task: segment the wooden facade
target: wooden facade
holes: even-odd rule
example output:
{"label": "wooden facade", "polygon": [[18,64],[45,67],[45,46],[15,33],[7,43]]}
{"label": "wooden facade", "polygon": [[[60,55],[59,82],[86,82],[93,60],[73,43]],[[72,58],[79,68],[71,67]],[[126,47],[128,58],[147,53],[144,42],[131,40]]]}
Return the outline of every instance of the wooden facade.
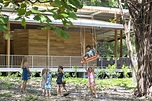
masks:
{"label": "wooden facade", "polygon": [[0,33],[0,54],[4,54],[5,52],[5,51],[4,48],[5,50],[4,43],[3,33]]}
{"label": "wooden facade", "polygon": [[[14,52],[15,55],[46,55],[48,54],[47,50],[48,40],[47,42],[48,34],[48,30],[29,29],[17,29],[19,30],[14,30],[13,36]],[[53,30],[51,30],[49,31],[50,37],[50,41],[49,41],[50,46],[49,53],[50,56],[80,56],[81,54],[80,34],[80,31],[68,31],[66,32],[70,34],[70,38],[64,39],[58,36],[57,35]],[[92,41],[91,32],[86,32],[85,35],[85,44],[91,44],[92,46]]]}

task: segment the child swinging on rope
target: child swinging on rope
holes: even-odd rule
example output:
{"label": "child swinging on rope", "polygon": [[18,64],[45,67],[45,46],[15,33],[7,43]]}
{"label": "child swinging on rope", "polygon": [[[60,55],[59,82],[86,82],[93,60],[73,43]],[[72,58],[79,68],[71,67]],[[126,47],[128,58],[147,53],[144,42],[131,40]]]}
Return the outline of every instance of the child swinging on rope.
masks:
{"label": "child swinging on rope", "polygon": [[86,46],[87,51],[84,56],[84,58],[89,58],[93,56],[95,56],[95,50],[89,45]]}
{"label": "child swinging on rope", "polygon": [[[88,62],[89,58],[91,62],[92,60],[96,59],[97,56],[95,55],[97,55],[94,49],[89,45],[87,45],[86,48],[87,51],[84,55],[81,61],[81,63],[85,63]],[[94,58],[94,56],[95,56],[95,57]]]}

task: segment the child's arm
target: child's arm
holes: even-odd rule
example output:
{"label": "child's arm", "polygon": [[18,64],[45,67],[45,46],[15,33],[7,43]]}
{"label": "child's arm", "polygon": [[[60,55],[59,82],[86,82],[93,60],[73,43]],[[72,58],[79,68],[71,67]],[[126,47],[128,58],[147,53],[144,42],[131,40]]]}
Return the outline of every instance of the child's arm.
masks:
{"label": "child's arm", "polygon": [[93,64],[92,68],[94,71],[95,67],[95,64]]}
{"label": "child's arm", "polygon": [[26,67],[26,68],[29,73],[30,75],[31,73],[31,72],[27,66]]}
{"label": "child's arm", "polygon": [[52,73],[51,75],[50,82],[52,82]]}
{"label": "child's arm", "polygon": [[85,69],[87,73],[88,71],[85,63],[84,66]]}

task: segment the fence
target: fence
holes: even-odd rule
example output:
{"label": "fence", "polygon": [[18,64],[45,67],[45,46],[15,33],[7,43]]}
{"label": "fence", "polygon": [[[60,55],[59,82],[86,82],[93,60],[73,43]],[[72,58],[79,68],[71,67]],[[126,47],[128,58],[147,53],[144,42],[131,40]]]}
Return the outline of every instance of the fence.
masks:
{"label": "fence", "polygon": [[[28,59],[29,67],[34,68],[38,68],[53,67],[51,68],[55,67],[55,68],[59,66],[60,65],[64,66],[66,68],[71,68],[73,66],[80,67],[80,68],[84,66],[80,63],[82,57],[80,56],[54,56],[38,55],[10,55],[10,64],[9,68],[20,68],[22,59],[23,57],[27,57]],[[121,58],[117,59],[102,57],[98,58],[97,60],[87,63],[87,66],[91,66],[93,63],[97,64],[98,67],[105,68],[109,65],[111,65],[116,64],[117,68],[117,69],[121,69],[122,64],[125,64],[126,66],[130,66],[130,59],[126,57]],[[5,68],[9,67],[7,65],[7,55],[0,54],[0,68]]]}

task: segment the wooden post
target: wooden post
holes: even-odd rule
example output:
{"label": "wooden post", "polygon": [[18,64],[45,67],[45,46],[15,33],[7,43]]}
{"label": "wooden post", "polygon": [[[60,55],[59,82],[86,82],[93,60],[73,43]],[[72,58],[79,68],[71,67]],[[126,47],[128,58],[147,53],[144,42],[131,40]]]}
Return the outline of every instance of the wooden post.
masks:
{"label": "wooden post", "polygon": [[83,28],[83,54],[85,54],[85,28]]}
{"label": "wooden post", "polygon": [[48,54],[47,63],[48,67],[46,68],[49,68],[50,64],[49,65],[50,60],[49,62],[50,50],[50,30],[48,30],[47,37],[47,56]]}
{"label": "wooden post", "polygon": [[[118,42],[117,29],[115,29],[115,37],[114,35],[115,41],[115,46],[114,53],[114,57],[117,57],[117,50],[118,44],[117,40]],[[117,14],[116,12],[114,16],[116,20],[115,23],[117,23]]]}
{"label": "wooden post", "polygon": [[[9,69],[10,65],[10,38],[8,38],[7,41],[7,66]],[[7,25],[7,27],[10,33],[10,22],[8,22]]]}
{"label": "wooden post", "polygon": [[122,57],[122,43],[123,45],[122,40],[122,30],[120,30],[120,57]]}

